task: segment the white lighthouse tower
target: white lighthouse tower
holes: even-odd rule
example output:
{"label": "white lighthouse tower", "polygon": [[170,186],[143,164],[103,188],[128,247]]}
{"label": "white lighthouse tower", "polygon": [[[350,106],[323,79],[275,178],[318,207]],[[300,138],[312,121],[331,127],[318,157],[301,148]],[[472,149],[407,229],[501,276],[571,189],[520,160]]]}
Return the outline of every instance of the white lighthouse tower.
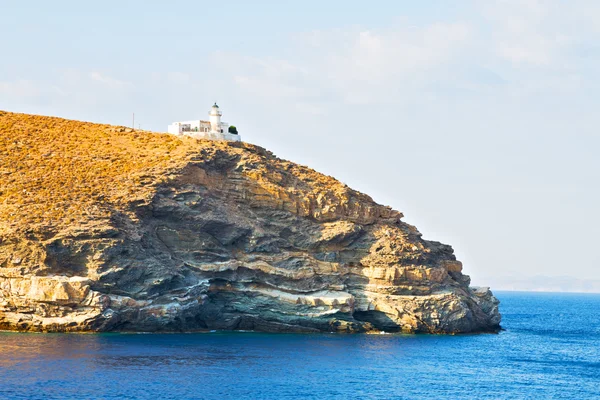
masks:
{"label": "white lighthouse tower", "polygon": [[174,122],[168,126],[168,133],[176,135],[185,135],[200,139],[226,140],[231,141],[241,141],[241,138],[234,126],[231,132],[229,131],[230,127],[228,123],[221,121],[222,113],[218,105],[214,103],[209,112],[209,121],[197,120],[178,122]]}
{"label": "white lighthouse tower", "polygon": [[209,112],[209,120],[211,127],[211,133],[224,133],[221,121],[222,112],[220,111],[219,107],[216,102],[214,104]]}

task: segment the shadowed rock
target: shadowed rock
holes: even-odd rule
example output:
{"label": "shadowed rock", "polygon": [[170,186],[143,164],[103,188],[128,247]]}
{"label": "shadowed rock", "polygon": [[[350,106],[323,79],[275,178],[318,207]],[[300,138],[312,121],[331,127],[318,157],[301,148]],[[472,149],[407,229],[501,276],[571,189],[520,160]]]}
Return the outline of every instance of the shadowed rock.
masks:
{"label": "shadowed rock", "polygon": [[[184,331],[215,329],[309,332],[327,331],[360,332],[375,330],[436,333],[487,332],[499,330],[498,302],[487,288],[472,288],[450,246],[422,239],[416,228],[401,221],[403,214],[374,202],[371,198],[311,169],[276,158],[272,153],[250,144],[177,139],[154,133],[127,132],[115,127],[0,112],[0,126],[10,126],[1,142],[4,156],[0,171],[20,171],[19,180],[10,180],[0,197],[0,281],[0,329],[31,331]],[[28,167],[26,160],[37,153],[59,154],[68,161],[61,177],[42,162]],[[68,138],[90,148],[90,153],[74,155]],[[39,142],[50,132],[65,140],[45,142],[41,151]],[[120,171],[106,171],[105,159],[112,160]],[[124,159],[134,156],[146,161],[130,166]],[[86,191],[71,183],[79,178],[87,181]],[[170,157],[160,154],[161,146],[168,146]],[[46,130],[30,134],[43,121]],[[59,179],[70,193],[60,193]],[[49,177],[31,183],[39,174]]]}

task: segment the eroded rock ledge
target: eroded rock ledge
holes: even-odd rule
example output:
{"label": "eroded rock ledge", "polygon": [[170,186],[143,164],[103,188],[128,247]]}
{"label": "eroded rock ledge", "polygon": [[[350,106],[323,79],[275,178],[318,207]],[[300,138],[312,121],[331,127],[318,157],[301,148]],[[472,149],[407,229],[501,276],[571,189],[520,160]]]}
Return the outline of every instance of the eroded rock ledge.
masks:
{"label": "eroded rock ledge", "polygon": [[108,218],[83,218],[70,225],[43,224],[32,230],[6,225],[0,236],[0,329],[26,331],[191,331],[212,329],[308,332],[332,331],[361,332],[373,330],[434,333],[492,332],[499,329],[498,301],[487,288],[472,288],[450,246],[423,239],[416,228],[401,221],[401,213],[375,203],[367,196],[313,170],[279,159],[260,147],[244,144],[227,144],[204,141],[186,141],[191,150],[181,163],[165,172],[169,179],[153,179],[161,172],[154,170],[138,183],[146,195],[127,198],[102,206],[111,210]]}

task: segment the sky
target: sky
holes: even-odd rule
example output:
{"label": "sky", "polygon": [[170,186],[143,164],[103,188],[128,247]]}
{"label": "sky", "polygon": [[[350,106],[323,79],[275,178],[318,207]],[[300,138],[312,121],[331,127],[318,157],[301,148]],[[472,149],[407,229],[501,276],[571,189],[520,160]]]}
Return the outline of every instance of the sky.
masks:
{"label": "sky", "polygon": [[312,167],[404,213],[404,221],[417,226],[425,238],[451,244],[474,284],[500,289],[600,291],[600,58],[600,3],[594,0],[440,0],[406,1],[402,0],[204,1],[22,1],[2,0],[0,23],[3,50],[0,65],[0,109],[130,126],[134,112],[136,128],[163,132],[172,121],[206,118],[212,102],[219,102],[224,120],[237,126],[243,140],[266,147],[280,157]]}

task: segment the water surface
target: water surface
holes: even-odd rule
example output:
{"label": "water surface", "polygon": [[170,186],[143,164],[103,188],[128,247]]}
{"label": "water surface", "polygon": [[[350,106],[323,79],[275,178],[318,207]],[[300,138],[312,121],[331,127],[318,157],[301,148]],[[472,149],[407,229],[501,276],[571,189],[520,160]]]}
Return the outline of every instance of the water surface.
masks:
{"label": "water surface", "polygon": [[149,335],[139,334],[117,334],[85,335],[0,333],[0,399],[39,399],[250,398],[278,399],[285,398],[477,398],[600,398],[600,295],[519,293],[499,292],[504,331],[498,334],[446,336],[222,333]]}

